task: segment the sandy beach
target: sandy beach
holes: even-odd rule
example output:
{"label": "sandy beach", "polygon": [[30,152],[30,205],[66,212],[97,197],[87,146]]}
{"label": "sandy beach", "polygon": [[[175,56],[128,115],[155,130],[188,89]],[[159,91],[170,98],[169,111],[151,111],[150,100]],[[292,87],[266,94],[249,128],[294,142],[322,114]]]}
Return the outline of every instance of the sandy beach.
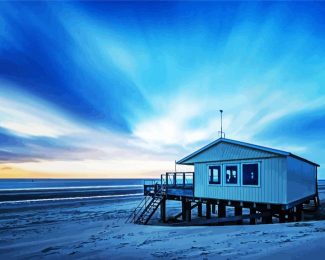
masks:
{"label": "sandy beach", "polygon": [[[3,259],[34,259],[42,258],[55,259],[59,258],[92,259],[150,259],[154,258],[167,259],[236,259],[240,258],[261,259],[278,257],[289,259],[304,259],[308,256],[314,259],[324,259],[325,220],[299,222],[299,223],[220,226],[180,227],[161,225],[157,225],[157,219],[153,220],[152,225],[125,224],[125,220],[129,215],[130,211],[140,200],[142,196],[131,196],[129,197],[49,202],[27,203],[20,205],[1,205],[0,230],[0,254]],[[178,211],[178,202],[172,202],[168,205],[170,216]],[[306,215],[304,220],[313,218],[324,219],[323,209],[316,214]],[[324,206],[324,198],[323,187],[320,187],[320,194]]]}

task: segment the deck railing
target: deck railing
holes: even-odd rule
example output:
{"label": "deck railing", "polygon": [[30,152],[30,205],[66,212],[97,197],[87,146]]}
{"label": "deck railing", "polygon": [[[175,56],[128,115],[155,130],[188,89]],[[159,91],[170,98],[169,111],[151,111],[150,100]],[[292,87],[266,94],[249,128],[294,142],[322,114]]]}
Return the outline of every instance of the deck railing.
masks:
{"label": "deck railing", "polygon": [[188,196],[193,196],[194,188],[194,172],[168,172],[161,175],[160,181],[156,179],[154,180],[146,180],[144,183],[144,196],[153,196],[160,188],[163,194],[171,195]]}
{"label": "deck railing", "polygon": [[145,179],[144,182],[144,194],[147,195],[153,194],[157,192],[158,189],[160,189],[160,180],[158,179]]}
{"label": "deck railing", "polygon": [[166,174],[162,174],[161,177],[161,184],[165,184],[168,189],[168,187],[181,188],[191,188],[193,187],[193,183],[194,173],[192,172],[167,172]]}

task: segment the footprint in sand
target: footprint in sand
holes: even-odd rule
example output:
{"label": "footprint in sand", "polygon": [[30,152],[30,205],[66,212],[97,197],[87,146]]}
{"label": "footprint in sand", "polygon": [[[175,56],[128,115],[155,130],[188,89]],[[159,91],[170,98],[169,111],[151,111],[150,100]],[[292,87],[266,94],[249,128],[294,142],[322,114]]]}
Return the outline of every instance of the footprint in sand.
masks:
{"label": "footprint in sand", "polygon": [[44,253],[48,253],[48,252],[60,249],[60,247],[48,247],[44,249],[40,252]]}
{"label": "footprint in sand", "polygon": [[119,239],[124,239],[125,234],[120,234],[122,235],[117,235],[112,237],[112,238]]}
{"label": "footprint in sand", "polygon": [[119,243],[119,245],[115,248],[119,249],[124,247],[130,244],[128,243]]}
{"label": "footprint in sand", "polygon": [[157,242],[163,241],[164,240],[156,239],[147,239],[141,243],[137,245],[139,247],[145,245],[151,244]]}
{"label": "footprint in sand", "polygon": [[316,228],[315,227],[314,232],[325,232],[325,228]]}
{"label": "footprint in sand", "polygon": [[287,225],[287,227],[310,227],[314,225],[310,223],[297,222],[297,223],[291,225]]}
{"label": "footprint in sand", "polygon": [[158,258],[162,257],[167,258],[172,256],[172,253],[171,252],[163,251],[161,252],[155,252],[150,254],[155,257],[160,257]]}

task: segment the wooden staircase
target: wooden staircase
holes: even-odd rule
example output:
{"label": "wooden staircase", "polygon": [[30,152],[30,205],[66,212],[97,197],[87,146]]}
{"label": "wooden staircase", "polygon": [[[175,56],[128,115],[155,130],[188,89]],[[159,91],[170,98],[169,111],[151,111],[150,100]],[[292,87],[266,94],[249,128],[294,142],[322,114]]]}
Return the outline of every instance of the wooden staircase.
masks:
{"label": "wooden staircase", "polygon": [[130,223],[141,224],[146,225],[154,214],[163,200],[166,199],[164,186],[160,186],[154,194],[152,195],[145,196],[141,202],[139,204],[132,212],[132,213],[126,221],[126,223]]}

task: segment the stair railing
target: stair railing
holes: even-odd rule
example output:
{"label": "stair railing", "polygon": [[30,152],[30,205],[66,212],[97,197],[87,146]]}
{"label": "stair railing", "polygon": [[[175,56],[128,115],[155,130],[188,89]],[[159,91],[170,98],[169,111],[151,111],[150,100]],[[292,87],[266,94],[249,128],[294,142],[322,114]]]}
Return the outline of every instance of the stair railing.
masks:
{"label": "stair railing", "polygon": [[159,197],[157,196],[163,195],[163,191],[161,185],[159,187],[156,183],[155,192],[152,197],[148,197],[151,199],[149,203],[144,208],[139,210],[138,213],[140,212],[140,214],[136,214],[138,215],[134,218],[134,223],[143,217],[147,211],[151,206],[151,204]]}
{"label": "stair railing", "polygon": [[136,207],[132,210],[130,215],[126,221],[125,222],[125,223],[129,223],[134,222],[139,213],[145,208],[147,207],[148,203],[148,202],[150,199],[150,197],[149,196],[145,196]]}
{"label": "stair railing", "polygon": [[150,204],[153,200],[152,199],[157,197],[157,193],[158,194],[162,192],[162,188],[161,186],[158,190],[158,182],[157,182],[153,185],[155,185],[155,192],[153,196],[153,197],[147,195],[142,199],[135,209],[133,209],[130,215],[126,221],[124,222],[127,223],[134,223],[140,216],[143,212]]}

